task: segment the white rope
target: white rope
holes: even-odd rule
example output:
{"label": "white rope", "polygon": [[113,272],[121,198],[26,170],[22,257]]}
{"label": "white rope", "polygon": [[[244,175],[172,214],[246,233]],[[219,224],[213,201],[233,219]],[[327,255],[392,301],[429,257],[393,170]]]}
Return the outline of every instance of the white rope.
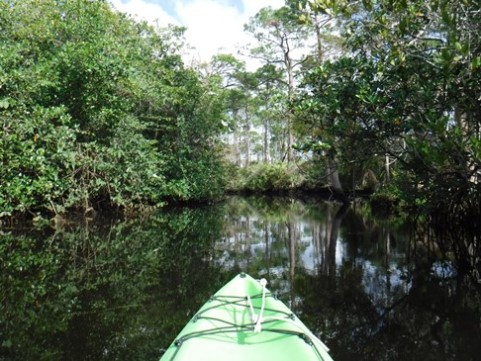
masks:
{"label": "white rope", "polygon": [[262,329],[263,315],[265,306],[266,290],[267,280],[263,278],[259,281],[262,287],[262,303],[260,312],[258,316],[254,330],[254,332],[258,333],[262,331]]}
{"label": "white rope", "polygon": [[257,316],[254,310],[253,305],[251,299],[249,295],[247,295],[247,299],[249,303],[250,310],[251,316],[252,321],[255,322],[254,332],[257,333],[261,332],[262,330],[263,315],[265,307],[266,290],[267,280],[263,278],[259,281],[262,287],[262,301],[260,313]]}
{"label": "white rope", "polygon": [[319,347],[327,352],[329,351],[329,348],[317,337],[300,325],[292,320],[288,317],[282,318],[284,317],[271,316],[264,319],[263,316],[265,305],[267,280],[263,278],[259,281],[262,287],[262,301],[260,313],[256,315],[251,299],[249,295],[247,295],[251,316],[252,321],[255,322],[254,332],[259,334],[262,330],[262,322],[269,321],[279,321],[286,322],[294,326],[300,330],[304,333],[307,332],[313,336],[312,341]]}

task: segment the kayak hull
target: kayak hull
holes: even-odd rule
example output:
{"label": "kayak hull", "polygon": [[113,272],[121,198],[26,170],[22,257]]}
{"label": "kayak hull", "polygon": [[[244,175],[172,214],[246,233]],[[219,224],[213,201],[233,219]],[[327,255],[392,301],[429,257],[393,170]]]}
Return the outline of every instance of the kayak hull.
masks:
{"label": "kayak hull", "polygon": [[247,275],[242,273],[225,285],[207,302],[203,306],[184,328],[162,356],[161,361],[247,361],[312,361],[332,361],[326,346],[292,313],[290,309],[272,295],[265,286],[265,279],[260,282]]}

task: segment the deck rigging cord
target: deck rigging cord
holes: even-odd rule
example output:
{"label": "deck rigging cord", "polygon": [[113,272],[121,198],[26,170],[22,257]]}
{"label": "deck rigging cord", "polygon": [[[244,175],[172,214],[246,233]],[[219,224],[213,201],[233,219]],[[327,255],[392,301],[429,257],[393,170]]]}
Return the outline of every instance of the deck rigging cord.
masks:
{"label": "deck rigging cord", "polygon": [[[212,306],[207,307],[200,311],[193,317],[192,322],[196,322],[200,320],[206,320],[224,324],[226,326],[219,326],[212,328],[191,332],[183,335],[174,341],[176,348],[169,361],[174,361],[183,344],[190,339],[220,334],[233,333],[252,331],[256,334],[263,332],[273,333],[291,336],[298,336],[311,346],[319,360],[323,360],[319,347],[327,351],[329,350],[320,340],[307,334],[299,325],[295,323],[295,317],[293,313],[268,307],[265,306],[267,297],[274,297],[266,288],[267,282],[264,278],[258,281],[262,287],[261,293],[252,296],[215,295],[210,298],[209,302],[216,302]],[[209,315],[207,312],[227,306],[246,308],[249,310],[252,322],[241,324]],[[286,328],[278,322],[284,322],[299,329],[299,331]],[[252,301],[261,298],[261,306],[255,306]],[[278,315],[272,316],[264,317],[265,312]],[[255,311],[259,311],[258,315]]]}

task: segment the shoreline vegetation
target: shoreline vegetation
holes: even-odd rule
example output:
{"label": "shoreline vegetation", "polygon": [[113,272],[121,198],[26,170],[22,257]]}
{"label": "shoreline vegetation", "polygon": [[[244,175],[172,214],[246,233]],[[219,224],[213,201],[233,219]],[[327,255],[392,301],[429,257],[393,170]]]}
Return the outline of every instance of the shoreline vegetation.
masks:
{"label": "shoreline vegetation", "polygon": [[[113,10],[107,1],[56,1],[14,0],[0,3],[0,222],[17,219],[60,221],[70,212],[87,215],[104,210],[133,215],[172,204],[207,203],[233,193],[300,194],[304,193],[333,194],[335,199],[347,204],[351,195],[371,195],[370,202],[388,213],[401,209],[433,213],[457,222],[481,214],[481,38],[481,13],[477,1],[415,1],[410,4],[381,0],[375,7],[370,0],[354,5],[350,1],[325,2],[287,0],[283,9],[264,8],[244,27],[259,43],[249,51],[265,62],[254,72],[247,71],[244,62],[229,54],[216,55],[209,64],[186,65],[182,58],[185,28],[171,26],[158,29]],[[301,49],[310,37],[317,39],[317,49],[298,58],[290,58],[289,47]],[[287,48],[273,48],[274,44],[289,44]],[[395,29],[384,26],[393,23],[400,24]],[[283,43],[276,38],[282,29]]]}

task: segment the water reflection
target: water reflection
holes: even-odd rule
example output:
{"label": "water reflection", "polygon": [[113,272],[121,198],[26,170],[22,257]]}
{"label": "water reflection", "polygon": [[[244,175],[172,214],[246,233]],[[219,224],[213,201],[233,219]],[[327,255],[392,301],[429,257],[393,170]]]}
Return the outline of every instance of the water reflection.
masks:
{"label": "water reflection", "polygon": [[[237,198],[228,203],[225,219],[224,235],[220,241],[216,243],[216,248],[223,252],[218,261],[226,267],[236,266],[245,269],[268,274],[272,272],[277,273],[286,271],[292,279],[298,267],[310,272],[335,277],[337,269],[346,262],[354,262],[376,270],[380,268],[392,273],[406,254],[406,247],[409,236],[398,229],[393,233],[388,224],[378,224],[360,214],[356,209],[327,202],[311,204],[311,205],[291,200],[249,198],[245,199]],[[395,273],[390,276],[395,279],[399,274]]]}
{"label": "water reflection", "polygon": [[[475,360],[481,352],[481,295],[478,271],[471,263],[479,257],[466,236],[459,244],[443,239],[423,222],[413,224],[401,219],[377,219],[370,216],[369,208],[362,204],[345,207],[321,200],[299,201],[276,198],[232,198],[225,203],[203,208],[165,211],[143,220],[123,222],[101,219],[85,224],[65,224],[63,229],[38,231],[13,229],[0,233],[0,360],[157,360],[162,352],[196,310],[223,284],[241,270],[270,281],[270,286],[331,348],[335,360]],[[457,254],[470,254],[468,266]]]}

